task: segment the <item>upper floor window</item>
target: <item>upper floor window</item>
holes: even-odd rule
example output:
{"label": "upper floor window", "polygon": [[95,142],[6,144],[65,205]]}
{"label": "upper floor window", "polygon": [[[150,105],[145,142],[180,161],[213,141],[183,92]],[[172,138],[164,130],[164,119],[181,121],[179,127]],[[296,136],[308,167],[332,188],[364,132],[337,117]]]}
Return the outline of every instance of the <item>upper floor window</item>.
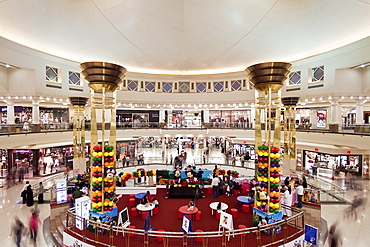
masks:
{"label": "upper floor window", "polygon": [[324,79],[324,66],[319,66],[321,67],[312,68],[311,71],[312,78],[312,82],[316,82],[323,81]]}
{"label": "upper floor window", "polygon": [[132,80],[127,80],[127,87],[128,91],[138,91],[138,81]]}
{"label": "upper floor window", "polygon": [[46,66],[46,80],[52,82],[59,82],[58,73],[59,75],[59,69],[57,68],[52,67],[48,66]]}
{"label": "upper floor window", "polygon": [[222,81],[216,81],[218,82],[213,82],[214,86],[214,92],[223,92],[224,90],[224,82]]}
{"label": "upper floor window", "polygon": [[168,93],[172,93],[172,82],[163,82],[162,85],[162,92]]}
{"label": "upper floor window", "polygon": [[72,85],[81,86],[80,75],[80,73],[69,71],[69,85]]}
{"label": "upper floor window", "polygon": [[291,72],[289,75],[289,85],[300,85],[301,83],[301,71],[297,71],[295,72]]}
{"label": "upper floor window", "polygon": [[202,93],[206,92],[206,84],[208,83],[204,82],[197,82],[196,85],[196,92],[198,93]]}
{"label": "upper floor window", "polygon": [[242,80],[232,80],[231,83],[231,91],[240,91],[241,89],[242,84]]}
{"label": "upper floor window", "polygon": [[155,82],[153,82],[145,81],[145,92],[155,92]]}
{"label": "upper floor window", "polygon": [[179,89],[180,93],[189,93],[190,87],[190,82],[179,82]]}

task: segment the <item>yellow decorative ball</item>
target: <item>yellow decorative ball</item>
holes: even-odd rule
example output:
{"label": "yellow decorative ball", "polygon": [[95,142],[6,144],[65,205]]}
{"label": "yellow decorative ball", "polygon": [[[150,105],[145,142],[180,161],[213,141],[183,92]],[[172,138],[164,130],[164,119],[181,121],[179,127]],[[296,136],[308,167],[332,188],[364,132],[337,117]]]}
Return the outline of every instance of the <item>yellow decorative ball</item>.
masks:
{"label": "yellow decorative ball", "polygon": [[92,207],[95,208],[97,207],[97,203],[92,203]]}
{"label": "yellow decorative ball", "polygon": [[97,157],[98,155],[98,153],[97,152],[93,152],[93,157]]}
{"label": "yellow decorative ball", "polygon": [[113,202],[109,202],[109,204],[108,202],[109,206],[113,206]]}
{"label": "yellow decorative ball", "polygon": [[109,156],[113,156],[114,154],[114,152],[109,152]]}
{"label": "yellow decorative ball", "polygon": [[99,208],[100,207],[102,206],[102,202],[98,202],[97,204]]}
{"label": "yellow decorative ball", "polygon": [[100,183],[102,181],[102,177],[99,177],[98,180]]}
{"label": "yellow decorative ball", "polygon": [[108,202],[104,202],[104,206],[108,206],[110,204]]}
{"label": "yellow decorative ball", "polygon": [[102,156],[102,152],[98,152],[98,157],[101,157]]}
{"label": "yellow decorative ball", "polygon": [[268,180],[269,179],[265,178],[264,177],[263,182],[268,182]]}

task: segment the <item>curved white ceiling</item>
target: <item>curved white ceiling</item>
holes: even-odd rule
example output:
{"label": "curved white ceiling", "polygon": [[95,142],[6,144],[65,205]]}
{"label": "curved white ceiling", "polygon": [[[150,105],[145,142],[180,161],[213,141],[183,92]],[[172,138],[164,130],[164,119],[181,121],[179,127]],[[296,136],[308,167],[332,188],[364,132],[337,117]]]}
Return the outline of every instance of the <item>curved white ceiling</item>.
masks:
{"label": "curved white ceiling", "polygon": [[133,72],[176,74],[201,74],[240,71],[255,63],[267,61],[292,61],[333,49],[358,40],[370,35],[370,0],[214,0],[63,0],[0,0],[0,35],[15,42],[55,55],[80,62],[95,60],[107,61],[120,64]]}

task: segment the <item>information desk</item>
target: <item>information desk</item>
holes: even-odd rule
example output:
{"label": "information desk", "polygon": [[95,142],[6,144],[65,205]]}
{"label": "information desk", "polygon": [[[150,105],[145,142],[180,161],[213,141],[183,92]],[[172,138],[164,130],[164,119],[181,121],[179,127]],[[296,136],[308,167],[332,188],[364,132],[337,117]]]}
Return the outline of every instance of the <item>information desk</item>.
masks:
{"label": "information desk", "polygon": [[199,187],[197,184],[195,187],[174,187],[174,185],[171,185],[168,196],[170,198],[195,198],[196,190],[200,188]]}
{"label": "information desk", "polygon": [[[219,203],[220,202],[213,202],[209,205],[212,210],[212,214],[213,216],[215,209],[217,212],[217,207]],[[225,203],[221,202],[221,211],[225,211],[228,207],[229,206]]]}
{"label": "information desk", "polygon": [[184,205],[186,206],[181,206],[179,209],[180,212],[184,215],[188,215],[192,218],[193,215],[198,212],[198,208],[196,207],[195,206],[193,210],[188,210],[189,206],[188,208],[188,205]]}
{"label": "information desk", "polygon": [[153,210],[155,206],[155,204],[153,203],[151,203],[146,205],[140,204],[139,204],[136,206],[137,210],[142,212],[143,211],[150,211],[152,217],[153,213],[152,209]]}

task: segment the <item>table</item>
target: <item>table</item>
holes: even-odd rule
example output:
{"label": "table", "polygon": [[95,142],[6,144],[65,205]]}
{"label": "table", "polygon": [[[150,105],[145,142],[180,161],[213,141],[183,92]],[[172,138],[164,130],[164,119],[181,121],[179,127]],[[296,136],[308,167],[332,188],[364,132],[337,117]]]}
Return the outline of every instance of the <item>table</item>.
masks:
{"label": "table", "polygon": [[140,204],[139,204],[136,206],[137,210],[142,211],[150,211],[152,217],[153,213],[152,210],[154,209],[155,205],[154,203],[151,203],[146,205]]}
{"label": "table", "polygon": [[141,193],[139,193],[135,194],[135,198],[140,200],[144,198],[147,193],[143,192]]}
{"label": "table", "polygon": [[253,201],[250,197],[244,196],[238,196],[236,199],[241,203],[246,204],[250,204],[254,203],[254,199]]}
{"label": "table", "polygon": [[[213,202],[209,205],[212,210],[212,215],[214,214],[214,210],[217,210],[217,205],[218,207],[219,202]],[[229,206],[225,203],[221,202],[221,211],[225,211],[228,207]]]}
{"label": "table", "polygon": [[198,212],[198,208],[196,207],[195,206],[193,210],[188,210],[190,211],[186,210],[189,208],[188,205],[183,205],[185,206],[181,206],[179,209],[180,212],[184,215],[190,215],[192,219],[192,217],[193,215]]}

